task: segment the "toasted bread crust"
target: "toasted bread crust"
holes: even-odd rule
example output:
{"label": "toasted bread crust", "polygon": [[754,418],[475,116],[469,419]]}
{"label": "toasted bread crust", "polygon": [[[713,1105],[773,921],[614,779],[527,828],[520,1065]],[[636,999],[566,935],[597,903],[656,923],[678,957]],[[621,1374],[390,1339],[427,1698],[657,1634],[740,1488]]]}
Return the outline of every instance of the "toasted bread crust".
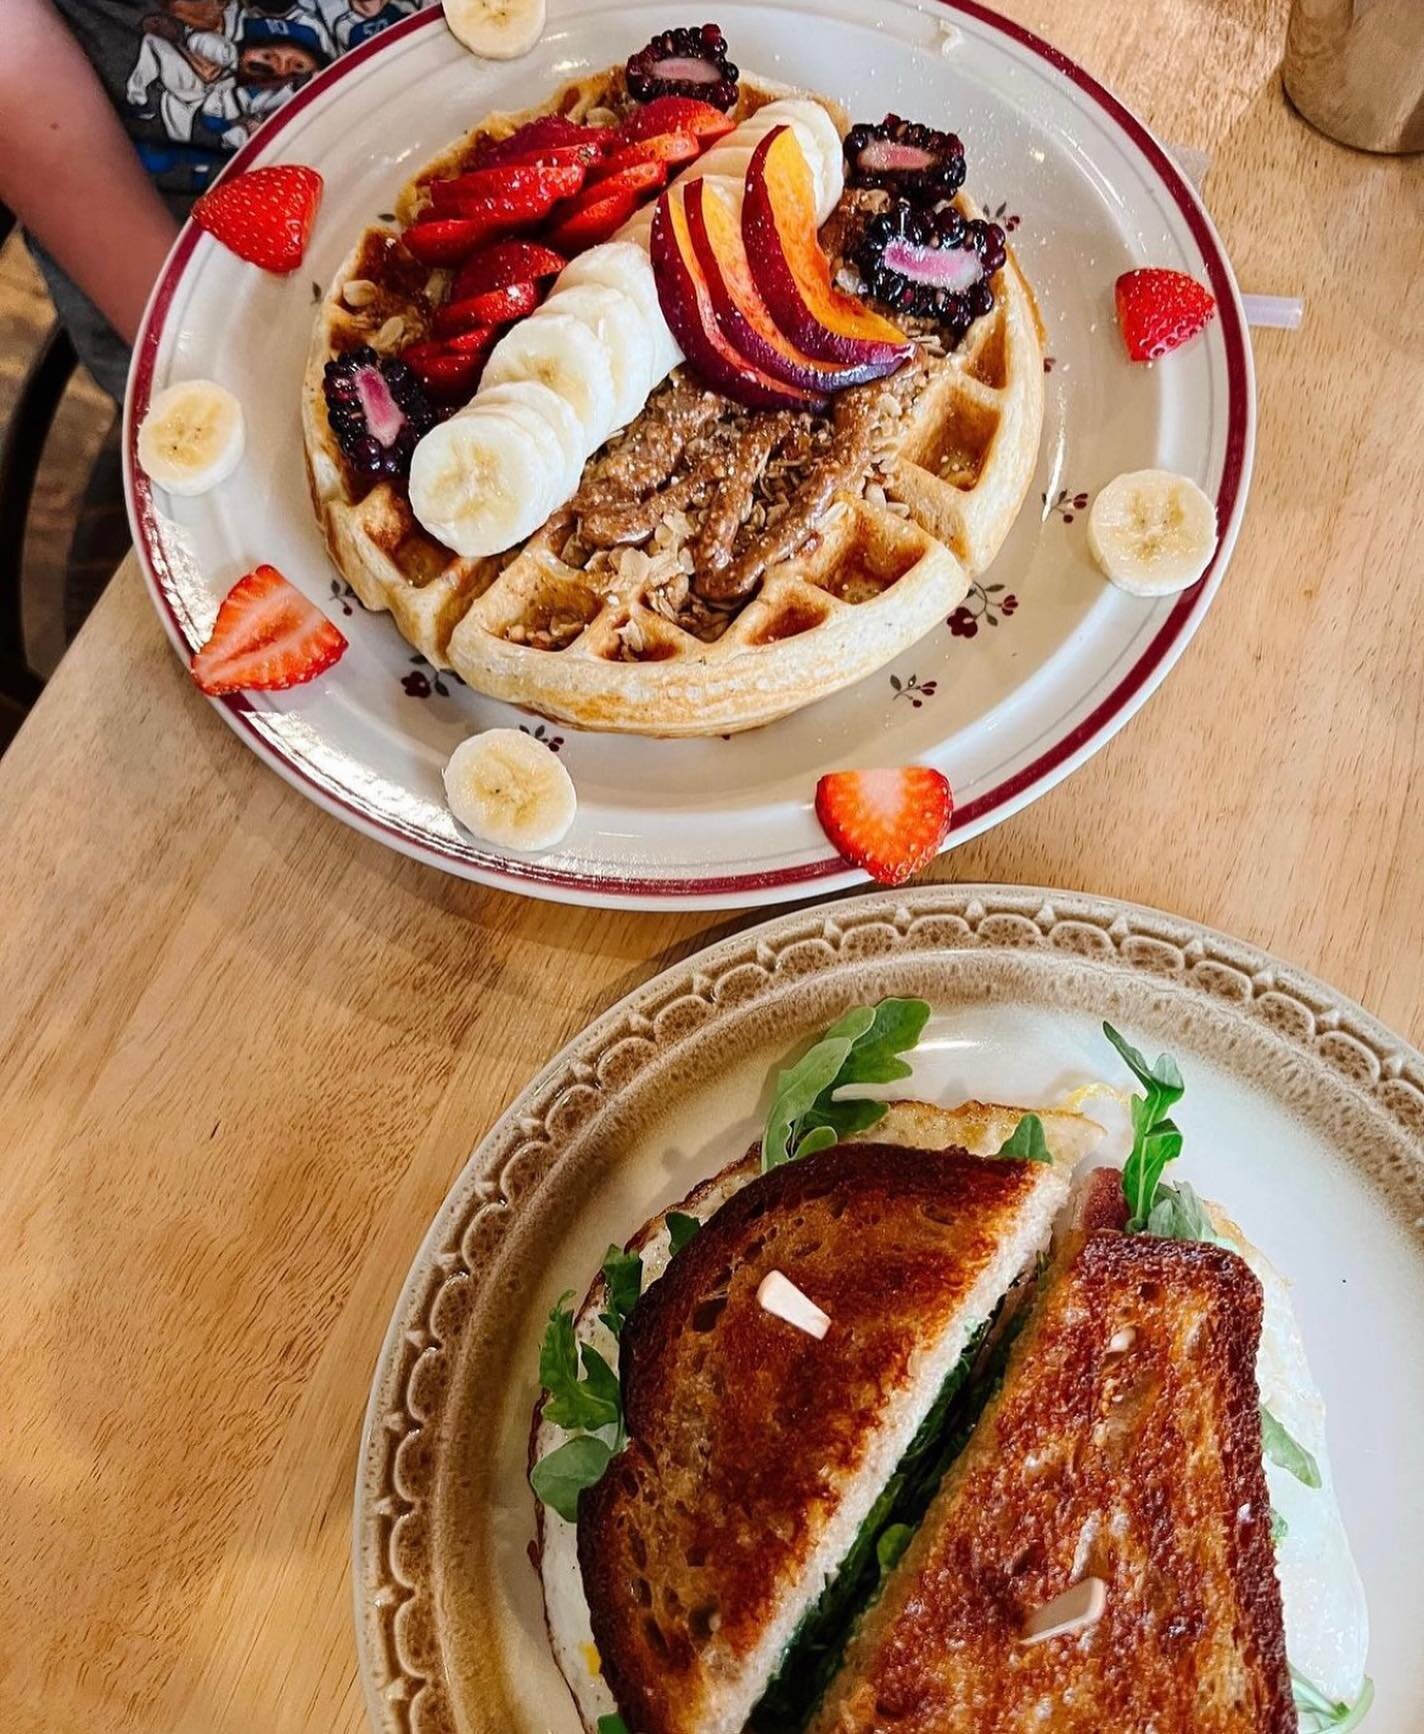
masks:
{"label": "toasted bread crust", "polygon": [[[1102,1730],[1163,1734],[1295,1734],[1297,1723],[1286,1661],[1280,1595],[1275,1576],[1254,1367],[1262,1313],[1261,1288],[1243,1260],[1223,1248],[1097,1230],[1064,1262],[1014,1352],[1004,1384],[949,1475],[897,1574],[864,1623],[813,1726],[813,1734],[1097,1734]],[[1091,1575],[1106,1583],[1106,1612],[1085,1632],[1026,1646],[1019,1641],[1024,1619],[1072,1584]]]}
{"label": "toasted bread crust", "polygon": [[[703,1708],[765,1630],[769,1611],[799,1578],[865,1454],[887,1404],[914,1382],[916,1353],[938,1337],[996,1254],[1002,1233],[1041,1180],[1034,1164],[877,1145],[845,1145],[754,1179],[725,1204],[646,1294],[624,1329],[620,1359],[630,1445],[580,1505],[579,1562],[604,1675],[637,1734],[665,1734],[704,1726]],[[831,1331],[820,1342],[765,1312],[755,1299],[759,1282],[773,1268],[783,1271],[832,1318]]]}

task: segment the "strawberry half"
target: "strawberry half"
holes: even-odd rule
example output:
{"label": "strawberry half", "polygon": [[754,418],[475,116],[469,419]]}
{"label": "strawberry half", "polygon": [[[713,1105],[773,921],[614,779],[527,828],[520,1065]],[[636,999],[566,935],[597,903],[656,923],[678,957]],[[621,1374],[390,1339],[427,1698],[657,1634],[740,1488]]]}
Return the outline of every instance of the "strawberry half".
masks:
{"label": "strawberry half", "polygon": [[605,193],[603,183],[585,190],[578,205],[567,213],[548,231],[547,239],[565,255],[571,256],[608,239],[631,218],[639,203],[637,195],[620,190]]}
{"label": "strawberry half", "polygon": [[307,682],[335,663],[347,649],[347,639],[329,619],[271,566],[261,565],[236,583],[222,602],[210,637],[190,661],[192,675],[203,692],[216,696],[241,690],[280,690]]}
{"label": "strawberry half", "polygon": [[666,164],[669,168],[696,158],[702,152],[700,142],[688,132],[674,132],[656,135],[627,144],[607,157],[589,172],[590,183],[596,183],[627,168],[646,162]]}
{"label": "strawberry half", "polygon": [[422,263],[435,266],[456,265],[464,261],[483,243],[510,225],[495,217],[480,219],[461,217],[424,219],[406,230],[401,238],[409,252]]}
{"label": "strawberry half", "polygon": [[1209,291],[1185,273],[1163,268],[1143,268],[1120,275],[1115,286],[1117,318],[1130,360],[1147,361],[1163,356],[1198,334],[1213,318],[1217,304]]}
{"label": "strawberry half", "polygon": [[711,104],[692,98],[677,96],[656,97],[640,108],[619,130],[624,141],[638,140],[669,132],[687,132],[697,138],[705,150],[713,142],[733,131],[737,123],[732,117]]}
{"label": "strawberry half", "polygon": [[492,327],[476,327],[437,339],[420,342],[403,350],[400,357],[414,372],[430,395],[441,400],[469,394],[477,383],[496,333]]}
{"label": "strawberry half", "polygon": [[818,819],[838,853],[882,884],[899,885],[933,860],[949,831],[954,804],[948,779],[930,767],[910,766],[892,769],[832,772],[819,779],[814,802]]}
{"label": "strawberry half", "polygon": [[279,165],[253,170],[223,181],[197,200],[192,209],[192,220],[242,259],[276,274],[289,274],[301,265],[322,195],[323,179],[314,169],[299,165]]}
{"label": "strawberry half", "polygon": [[527,123],[502,140],[484,142],[466,160],[466,169],[492,167],[500,164],[554,160],[574,160],[570,153],[579,152],[579,160],[591,161],[614,141],[617,135],[614,129],[582,126],[560,115],[549,115]]}
{"label": "strawberry half", "polygon": [[493,243],[473,255],[462,265],[453,285],[450,298],[452,303],[477,295],[523,283],[531,283],[559,273],[567,261],[551,249],[536,242],[515,239]]}

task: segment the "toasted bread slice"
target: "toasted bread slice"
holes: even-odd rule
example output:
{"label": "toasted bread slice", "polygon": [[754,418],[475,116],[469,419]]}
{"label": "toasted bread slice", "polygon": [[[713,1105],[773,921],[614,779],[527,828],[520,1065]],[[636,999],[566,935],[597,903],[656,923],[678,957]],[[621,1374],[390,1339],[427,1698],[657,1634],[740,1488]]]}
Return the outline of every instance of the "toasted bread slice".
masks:
{"label": "toasted bread slice", "polygon": [[[1055,1166],[1068,1175],[1102,1139],[1102,1128],[1083,1114],[970,1101],[953,1108],[918,1100],[894,1101],[873,1131],[875,1142],[932,1151],[956,1146],[985,1157],[996,1153],[1028,1111],[1039,1116]],[[587,1734],[594,1734],[599,1718],[615,1708],[593,1641],[588,1603],[579,1566],[575,1527],[541,1505],[536,1509],[536,1552],[544,1596],[546,1624],[553,1653],[573,1697]],[[760,1172],[760,1147],[756,1146],[701,1184],[671,1208],[705,1221]],[[598,1348],[612,1365],[618,1364],[618,1346],[599,1319],[608,1302],[602,1276],[595,1279],[576,1316],[576,1336]],[[664,1274],[671,1254],[666,1212],[651,1219],[627,1244],[642,1256],[645,1291]],[[531,1430],[531,1463],[561,1445],[568,1435],[544,1417],[540,1403]]]}
{"label": "toasted bread slice", "polygon": [[[1261,1287],[1241,1257],[1221,1247],[1090,1231],[1060,1262],[1011,1356],[1005,1378],[878,1602],[865,1617],[810,1734],[1146,1734],[1294,1734],[1296,1726],[1271,1542],[1254,1364],[1262,1317]],[[1085,1630],[1024,1644],[1024,1622],[1068,1588],[1093,1577],[1106,1587],[1102,1616]]]}
{"label": "toasted bread slice", "polygon": [[[972,1337],[1041,1245],[1067,1195],[1070,1164],[1025,1162],[878,1142],[842,1145],[749,1180],[728,1198],[640,1301],[622,1333],[621,1370],[629,1445],[580,1505],[577,1548],[601,1669],[630,1727],[642,1734],[740,1734],[801,1620],[830,1579]],[[758,1286],[772,1270],[783,1273],[831,1318],[821,1341],[762,1309]],[[895,1117],[911,1144],[937,1121],[936,1111],[904,1109]]]}

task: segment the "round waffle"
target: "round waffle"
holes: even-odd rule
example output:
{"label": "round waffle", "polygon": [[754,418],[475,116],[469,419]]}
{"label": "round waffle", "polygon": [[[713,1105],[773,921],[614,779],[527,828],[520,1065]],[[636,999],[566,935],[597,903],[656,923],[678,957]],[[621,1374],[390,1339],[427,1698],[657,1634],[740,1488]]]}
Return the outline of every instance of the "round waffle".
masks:
{"label": "round waffle", "polygon": [[[868,394],[854,412],[874,428],[866,457],[827,494],[795,547],[777,532],[779,467],[763,458],[749,526],[765,523],[755,578],[738,601],[709,607],[698,597],[698,535],[675,486],[643,495],[652,529],[614,546],[590,546],[576,509],[618,471],[620,454],[668,394],[698,389],[677,371],[633,424],[590,461],[579,497],[518,548],[500,556],[462,560],[421,529],[401,486],[353,487],[327,419],[322,383],[326,360],[362,343],[389,354],[427,335],[444,285],[405,253],[395,228],[368,229],[330,287],[318,316],[304,387],[304,431],[312,494],[332,558],[366,607],[389,610],[405,638],[437,667],[453,669],[474,689],[585,728],[665,737],[730,733],[772,721],[873,673],[951,613],[1000,547],[1025,495],[1035,466],[1043,412],[1042,349],[1033,298],[1012,254],[995,281],[995,306],[950,354],[928,337],[904,374],[844,393],[836,404]],[[415,215],[426,180],[457,172],[476,141],[505,135],[542,112],[598,121],[622,76],[615,68],[568,84],[540,109],[492,116],[418,174],[396,201],[402,221]],[[754,417],[723,402],[726,441],[759,442]],[[744,79],[738,119],[784,91]],[[794,493],[796,469],[783,465],[785,489]]]}

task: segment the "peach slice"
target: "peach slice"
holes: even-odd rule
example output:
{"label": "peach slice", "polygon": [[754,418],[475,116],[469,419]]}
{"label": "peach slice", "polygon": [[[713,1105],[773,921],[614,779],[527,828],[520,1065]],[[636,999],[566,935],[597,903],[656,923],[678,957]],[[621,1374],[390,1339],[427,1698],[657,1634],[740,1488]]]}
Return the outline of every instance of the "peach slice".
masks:
{"label": "peach slice", "polygon": [[836,392],[881,376],[899,364],[897,360],[879,363],[840,364],[803,353],[778,327],[757,288],[746,255],[737,214],[725,193],[715,183],[702,179],[685,188],[684,206],[695,259],[706,281],[715,318],[728,342],[762,372],[802,389],[820,393]]}
{"label": "peach slice", "polygon": [[692,367],[706,382],[748,408],[821,411],[825,406],[825,397],[775,377],[755,365],[730,342],[718,323],[708,284],[696,258],[684,202],[685,188],[677,185],[663,194],[657,204],[650,236],[651,259],[663,314]]}
{"label": "peach slice", "polygon": [[819,243],[810,170],[795,134],[788,126],[772,128],[758,144],[748,167],[742,219],[746,255],[758,290],[780,329],[806,355],[845,365],[871,365],[886,373],[910,358],[914,347],[899,328],[832,284],[829,262]]}

